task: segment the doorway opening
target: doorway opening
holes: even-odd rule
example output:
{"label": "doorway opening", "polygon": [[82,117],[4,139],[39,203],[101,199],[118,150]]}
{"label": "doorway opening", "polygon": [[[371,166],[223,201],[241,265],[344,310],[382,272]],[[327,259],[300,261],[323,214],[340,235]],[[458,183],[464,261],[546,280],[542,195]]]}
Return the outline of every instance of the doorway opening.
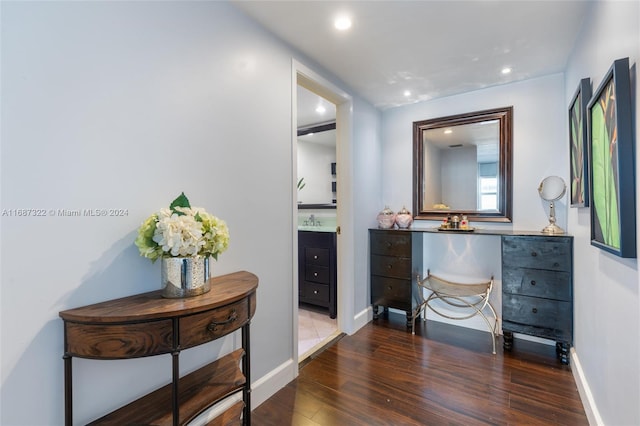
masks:
{"label": "doorway opening", "polygon": [[338,183],[337,168],[336,105],[312,90],[299,83],[297,87],[297,117],[296,162],[298,247],[293,251],[298,253],[298,305],[297,310],[298,334],[298,363],[302,362],[319,351],[339,335],[337,302],[338,296],[337,263],[337,192]]}
{"label": "doorway opening", "polygon": [[[335,296],[337,328],[334,339],[324,339],[325,345],[320,345],[319,350],[335,341],[340,336],[354,332],[355,326],[354,298],[355,286],[354,254],[355,250],[353,213],[354,209],[352,170],[352,154],[353,100],[349,94],[298,61],[292,60],[292,67],[292,143],[292,180],[296,179],[292,188],[292,209],[294,221],[294,229],[292,241],[293,266],[292,301],[292,327],[293,362],[293,377],[297,377],[300,366],[300,356],[306,353],[299,353],[298,341],[299,281],[300,272],[298,244],[298,191],[295,185],[298,181],[297,144],[298,86],[301,86],[335,105],[336,160],[335,164],[336,200],[335,212],[336,220],[335,244],[336,268],[336,292]],[[310,213],[305,219],[310,220]]]}

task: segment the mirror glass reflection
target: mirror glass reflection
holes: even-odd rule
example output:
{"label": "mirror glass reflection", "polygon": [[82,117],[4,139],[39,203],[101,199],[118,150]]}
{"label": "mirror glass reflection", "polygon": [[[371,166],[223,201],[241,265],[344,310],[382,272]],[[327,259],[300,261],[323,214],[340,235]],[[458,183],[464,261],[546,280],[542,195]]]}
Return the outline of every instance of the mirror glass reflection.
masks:
{"label": "mirror glass reflection", "polygon": [[470,216],[470,220],[493,221],[507,222],[511,220],[511,107],[414,122],[414,209],[417,219],[441,219],[449,213],[464,213]]}
{"label": "mirror glass reflection", "polygon": [[488,121],[428,130],[423,131],[423,150],[425,170],[423,209],[444,209],[490,211],[497,211],[498,203],[499,124],[497,120]]}

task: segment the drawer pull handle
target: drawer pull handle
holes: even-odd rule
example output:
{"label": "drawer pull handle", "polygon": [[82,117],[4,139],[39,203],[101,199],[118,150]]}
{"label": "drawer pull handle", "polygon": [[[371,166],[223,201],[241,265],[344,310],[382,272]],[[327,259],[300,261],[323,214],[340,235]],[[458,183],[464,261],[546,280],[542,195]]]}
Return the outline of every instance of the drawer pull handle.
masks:
{"label": "drawer pull handle", "polygon": [[319,291],[315,290],[312,292],[317,295],[319,293],[317,292]]}
{"label": "drawer pull handle", "polygon": [[536,281],[535,280],[531,280],[531,285],[534,286],[536,285]]}
{"label": "drawer pull handle", "polygon": [[532,313],[536,314],[537,312],[537,308],[533,308],[532,311]]}
{"label": "drawer pull handle", "polygon": [[315,259],[313,260],[315,260],[319,259],[318,258],[317,254],[316,256],[315,254],[313,258]]}
{"label": "drawer pull handle", "polygon": [[537,255],[537,253],[535,252],[531,252],[531,256],[534,257],[538,256]]}
{"label": "drawer pull handle", "polygon": [[315,277],[319,276],[318,275],[317,271],[316,273],[315,271],[313,275],[315,276],[313,277]]}
{"label": "drawer pull handle", "polygon": [[213,321],[207,326],[207,330],[210,332],[215,332],[218,330],[218,326],[229,324],[235,322],[237,319],[237,313],[235,309],[233,309],[230,314],[226,321],[218,322]]}
{"label": "drawer pull handle", "polygon": [[388,290],[392,290],[393,288],[390,284],[388,287]]}
{"label": "drawer pull handle", "polygon": [[391,270],[393,266],[392,264],[388,264],[388,269]]}
{"label": "drawer pull handle", "polygon": [[558,264],[557,262],[553,264],[554,269],[555,268],[559,267],[559,262]]}
{"label": "drawer pull handle", "polygon": [[387,247],[390,248],[392,247],[392,243],[391,242],[387,242]]}

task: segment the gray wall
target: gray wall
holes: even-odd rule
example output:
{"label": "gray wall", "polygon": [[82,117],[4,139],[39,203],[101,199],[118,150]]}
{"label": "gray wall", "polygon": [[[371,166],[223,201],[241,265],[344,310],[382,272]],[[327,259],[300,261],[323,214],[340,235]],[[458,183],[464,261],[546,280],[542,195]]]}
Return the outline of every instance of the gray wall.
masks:
{"label": "gray wall", "polygon": [[[411,199],[411,139],[411,125],[413,121],[484,109],[514,105],[514,219],[511,225],[477,224],[484,227],[521,230],[539,230],[547,224],[548,205],[540,200],[536,190],[538,184],[544,176],[559,175],[569,182],[568,106],[580,79],[590,77],[595,90],[614,60],[623,57],[630,58],[635,117],[636,202],[640,201],[640,186],[638,178],[638,107],[637,100],[638,60],[640,53],[640,11],[638,1],[598,1],[593,4],[565,73],[477,91],[385,111],[383,118],[383,202],[395,208]],[[557,223],[574,236],[574,349],[572,369],[592,424],[623,425],[640,425],[640,310],[638,259],[620,259],[590,245],[590,217],[588,208],[568,208],[569,202],[566,196],[556,204]],[[464,242],[461,235],[449,238],[430,236],[425,243],[425,267],[438,268],[442,273],[476,275],[495,273],[490,267],[500,268],[499,258],[490,257],[500,249],[494,240]],[[482,323],[470,321],[459,325],[483,329]],[[413,226],[437,226],[434,221]],[[501,277],[497,277],[497,289],[501,289]],[[448,246],[447,254],[436,248]],[[494,302],[499,303],[499,295],[494,295]]]}
{"label": "gray wall", "polygon": [[[293,59],[308,62],[226,2],[2,2],[2,148],[1,153],[2,209],[50,209],[120,208],[128,212],[122,217],[2,217],[0,309],[1,314],[2,378],[0,423],[8,425],[50,425],[63,423],[62,323],[58,311],[159,288],[159,265],[140,257],[133,243],[139,224],[156,209],[167,206],[183,190],[193,203],[226,220],[232,233],[230,247],[213,266],[214,276],[245,269],[259,275],[258,306],[252,326],[252,372],[264,398],[277,389],[268,387],[271,373],[286,365],[293,375],[293,244],[295,183],[292,170],[292,115]],[[124,361],[74,360],[76,423],[84,423],[170,380],[170,356]],[[356,155],[372,151],[350,165],[352,180],[364,186],[357,196],[360,216],[351,221],[355,229],[344,230],[359,236],[347,249],[364,252],[367,225],[375,223],[379,186],[362,175],[380,167],[378,152],[379,115],[373,107],[354,97],[352,141],[365,146],[348,148]],[[189,372],[239,343],[238,335],[183,353],[180,368]],[[348,311],[367,309],[366,258],[355,263]],[[313,64],[307,63],[336,85],[345,87]]]}
{"label": "gray wall", "polygon": [[[383,177],[382,200],[396,212],[404,204],[410,204],[412,199],[412,122],[499,107],[513,106],[513,224],[504,225],[484,223],[480,225],[522,230],[526,229],[541,230],[547,223],[548,204],[542,202],[537,193],[538,184],[544,177],[555,174],[561,176],[568,182],[568,149],[558,149],[565,147],[565,135],[564,84],[562,73],[471,92],[463,94],[386,110],[383,115],[382,139]],[[566,227],[567,198],[555,203],[559,226]],[[438,226],[435,222],[421,221],[414,226]]]}
{"label": "gray wall", "polygon": [[[599,424],[614,425],[640,425],[640,313],[638,259],[621,259],[590,245],[590,217],[589,208],[570,208],[568,218],[570,232],[574,235],[575,277],[575,346],[586,384],[585,392],[597,408],[594,417]],[[640,133],[638,129],[638,61],[640,57],[640,2],[596,2],[585,22],[578,43],[568,64],[565,79],[565,103],[567,108],[580,80],[589,76],[595,92],[614,60],[629,56],[635,115],[635,157],[636,203],[640,200],[640,187],[638,177],[638,144]],[[640,211],[636,206],[637,217]]]}

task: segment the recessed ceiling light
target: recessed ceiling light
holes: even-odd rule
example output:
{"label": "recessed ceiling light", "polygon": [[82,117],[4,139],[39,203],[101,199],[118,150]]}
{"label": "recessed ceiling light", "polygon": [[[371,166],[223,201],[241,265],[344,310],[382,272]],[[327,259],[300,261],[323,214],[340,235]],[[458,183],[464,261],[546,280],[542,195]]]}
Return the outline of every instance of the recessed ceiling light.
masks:
{"label": "recessed ceiling light", "polygon": [[444,134],[451,134],[452,132],[452,130],[450,129],[445,129],[444,132]]}
{"label": "recessed ceiling light", "polygon": [[502,75],[503,74],[507,74],[511,73],[512,69],[510,67],[506,67],[501,70]]}
{"label": "recessed ceiling light", "polygon": [[404,92],[404,96],[407,97],[411,96],[411,92],[409,90],[405,90]]}
{"label": "recessed ceiling light", "polygon": [[352,25],[352,23],[351,19],[347,16],[342,15],[344,16],[340,16],[335,19],[334,24],[335,28],[342,31],[349,29]]}
{"label": "recessed ceiling light", "polygon": [[322,105],[318,105],[315,111],[320,114],[324,114],[326,112],[326,108]]}

